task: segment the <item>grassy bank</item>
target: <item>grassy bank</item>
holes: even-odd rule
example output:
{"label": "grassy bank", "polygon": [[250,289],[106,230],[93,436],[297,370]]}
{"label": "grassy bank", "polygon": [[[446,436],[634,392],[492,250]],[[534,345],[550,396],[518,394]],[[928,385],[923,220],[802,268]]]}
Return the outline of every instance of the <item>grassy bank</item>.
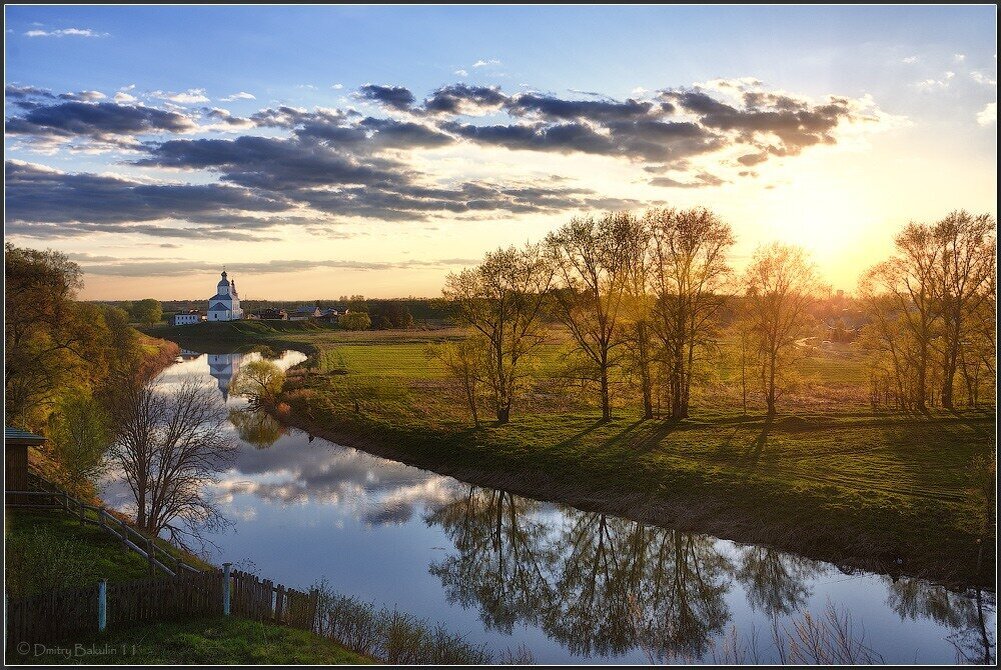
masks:
{"label": "grassy bank", "polygon": [[311,354],[308,362],[290,374],[284,399],[292,409],[286,420],[317,435],[478,484],[661,525],[747,542],[764,543],[847,566],[926,577],[956,585],[993,583],[993,520],[987,521],[983,467],[976,464],[994,451],[995,411],[932,412],[920,415],[874,411],[868,406],[864,360],[847,346],[824,352],[814,350],[797,362],[798,385],[783,398],[782,414],[770,421],[752,401],[746,416],[740,409],[739,368],[726,358],[705,374],[694,397],[693,419],[641,421],[634,390],[617,384],[614,420],[599,422],[592,390],[565,381],[559,374],[567,353],[566,343],[554,335],[533,367],[530,383],[509,424],[472,427],[459,391],[426,351],[428,343],[460,336],[456,331],[350,333],[336,330],[266,330],[253,323],[254,336],[242,344],[291,346]]}
{"label": "grassy bank", "polygon": [[306,631],[232,617],[217,616],[144,625],[112,632],[86,640],[47,645],[47,653],[34,649],[23,655],[13,653],[9,661],[34,664],[203,664],[226,665],[249,664],[369,664],[370,660],[320,636]]}

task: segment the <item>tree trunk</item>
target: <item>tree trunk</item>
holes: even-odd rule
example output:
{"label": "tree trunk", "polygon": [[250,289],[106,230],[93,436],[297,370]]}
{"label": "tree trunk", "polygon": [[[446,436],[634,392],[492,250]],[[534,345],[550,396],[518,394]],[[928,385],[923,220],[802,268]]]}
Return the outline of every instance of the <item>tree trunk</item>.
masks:
{"label": "tree trunk", "polygon": [[602,365],[600,372],[601,397],[602,415],[602,419],[606,421],[611,419],[610,400],[609,392],[608,369],[607,365]]}
{"label": "tree trunk", "polygon": [[497,413],[497,422],[500,424],[504,424],[508,423],[509,419],[510,411],[510,407],[504,406],[498,408]]}

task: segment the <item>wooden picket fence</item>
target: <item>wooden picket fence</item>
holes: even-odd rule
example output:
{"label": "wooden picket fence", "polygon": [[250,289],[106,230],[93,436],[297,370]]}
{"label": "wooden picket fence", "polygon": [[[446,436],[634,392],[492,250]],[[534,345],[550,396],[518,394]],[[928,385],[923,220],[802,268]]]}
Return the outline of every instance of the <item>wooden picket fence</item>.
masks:
{"label": "wooden picket fence", "polygon": [[[106,585],[106,625],[108,629],[119,629],[146,622],[183,619],[189,617],[224,614],[224,571],[214,570],[206,572],[181,572],[176,575]],[[99,587],[62,589],[7,603],[7,651],[16,650],[19,644],[26,642],[32,645],[91,638],[99,633]],[[317,618],[318,592],[304,593],[240,571],[232,571],[230,578],[230,615],[315,631]]]}
{"label": "wooden picket fence", "polygon": [[244,618],[275,623],[308,630],[314,630],[318,605],[318,592],[306,593],[274,584],[269,580],[262,580],[254,575],[239,571],[232,571],[232,591],[231,612]]}

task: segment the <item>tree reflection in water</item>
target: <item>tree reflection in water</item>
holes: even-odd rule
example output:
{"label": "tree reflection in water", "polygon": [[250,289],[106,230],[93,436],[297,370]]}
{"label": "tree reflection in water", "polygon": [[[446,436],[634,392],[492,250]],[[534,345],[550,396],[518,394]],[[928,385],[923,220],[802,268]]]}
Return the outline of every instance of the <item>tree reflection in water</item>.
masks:
{"label": "tree reflection in water", "polygon": [[433,511],[426,518],[427,524],[441,526],[458,552],[431,566],[430,571],[441,579],[450,602],[477,607],[486,626],[510,633],[516,623],[539,626],[575,654],[616,655],[640,646],[659,657],[665,653],[702,654],[712,635],[722,630],[730,615],[724,599],[734,569],[709,539],[568,508],[562,510],[568,522],[562,528],[550,529],[540,503],[499,491],[470,487],[467,495]]}
{"label": "tree reflection in water", "polygon": [[286,433],[285,427],[264,411],[256,411],[245,409],[234,409],[229,411],[229,420],[235,426],[240,439],[259,449],[267,448],[271,446]]}
{"label": "tree reflection in water", "polygon": [[[537,626],[577,656],[615,656],[641,648],[651,661],[710,657],[732,615],[725,599],[735,581],[742,586],[750,607],[774,620],[806,611],[812,594],[810,581],[826,569],[821,563],[761,546],[737,547],[732,557],[711,537],[655,527],[601,514],[560,507],[559,514],[548,514],[546,505],[501,491],[470,486],[465,494],[427,512],[425,523],[440,527],[455,545],[455,553],[431,565],[430,572],[441,580],[450,603],[477,608],[485,626],[511,634],[516,624]],[[988,619],[994,596],[966,597],[918,580],[901,579],[889,584],[889,605],[903,617],[928,617],[954,630],[951,640],[964,661],[991,662],[993,643],[984,622]]]}
{"label": "tree reflection in water", "polygon": [[954,630],[949,639],[957,651],[958,662],[991,664],[995,662],[996,641],[986,623],[987,612],[996,612],[996,599],[994,594],[986,593],[978,589],[970,594],[961,594],[950,591],[946,588],[916,579],[902,578],[895,580],[887,579],[888,593],[887,604],[903,618],[916,619],[926,617]]}
{"label": "tree reflection in water", "polygon": [[440,525],[454,544],[459,553],[431,566],[430,572],[441,579],[449,601],[466,607],[479,606],[481,619],[488,629],[495,628],[510,634],[515,623],[537,624],[539,615],[552,599],[547,573],[552,562],[551,549],[546,539],[547,529],[532,513],[538,511],[540,502],[517,498],[507,492],[470,487],[468,494],[431,512],[426,519],[428,525]]}

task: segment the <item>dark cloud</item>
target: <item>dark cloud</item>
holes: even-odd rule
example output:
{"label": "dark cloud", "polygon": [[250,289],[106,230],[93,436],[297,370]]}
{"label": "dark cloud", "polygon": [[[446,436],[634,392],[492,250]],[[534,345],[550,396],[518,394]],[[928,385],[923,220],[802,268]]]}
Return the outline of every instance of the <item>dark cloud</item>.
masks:
{"label": "dark cloud", "polygon": [[[287,210],[291,205],[282,198],[263,196],[242,188],[218,184],[146,184],[121,178],[83,173],[69,174],[26,163],[7,161],[5,165],[6,191],[6,215],[9,232],[42,237],[58,236],[60,230],[70,235],[96,230],[111,232],[139,232],[153,235],[174,236],[155,226],[140,227],[132,224],[162,219],[178,219],[210,227],[230,227],[238,234],[240,229],[253,229],[261,225],[243,212],[275,213]],[[196,237],[197,233],[189,231],[177,236]]]}
{"label": "dark cloud", "polygon": [[589,100],[584,101],[568,100],[532,93],[527,93],[514,96],[507,102],[506,109],[513,114],[519,116],[531,114],[550,120],[562,121],[579,120],[589,120],[600,122],[631,120],[648,116],[656,108],[652,102],[641,102],[631,99],[624,102]]}
{"label": "dark cloud", "polygon": [[103,142],[127,144],[137,135],[156,133],[181,133],[193,130],[197,125],[186,116],[178,113],[149,107],[121,105],[112,102],[90,103],[72,101],[51,105],[41,105],[27,110],[21,115],[6,119],[5,129],[8,134],[29,137],[36,140],[67,140],[75,138],[87,138]]}
{"label": "dark cloud", "polygon": [[[733,134],[731,141],[758,146],[774,155],[796,155],[805,147],[820,144],[832,144],[836,141],[831,132],[843,121],[855,120],[857,116],[848,99],[831,97],[826,104],[816,105],[787,96],[757,91],[745,91],[742,95],[744,106],[737,107],[723,103],[701,90],[687,91],[662,91],[661,96],[696,116],[701,126]],[[756,159],[766,157],[765,153],[758,153]],[[773,139],[767,140],[758,139],[763,135]],[[755,160],[744,156],[744,160]],[[741,161],[746,165],[755,164]]]}
{"label": "dark cloud", "polygon": [[399,86],[384,86],[372,84],[366,84],[359,88],[358,95],[365,99],[377,102],[382,105],[391,109],[402,111],[407,110],[415,101],[415,97],[411,91],[405,87]]}
{"label": "dark cloud", "polygon": [[459,83],[442,87],[438,89],[428,98],[424,101],[423,110],[433,114],[447,114],[451,115],[472,114],[478,114],[487,111],[495,110],[508,101],[507,97],[498,89],[492,87],[476,86]]}
{"label": "dark cloud", "polygon": [[64,100],[86,102],[94,102],[107,98],[104,94],[98,91],[82,91],[78,92],[70,92],[59,94],[58,98]]}

